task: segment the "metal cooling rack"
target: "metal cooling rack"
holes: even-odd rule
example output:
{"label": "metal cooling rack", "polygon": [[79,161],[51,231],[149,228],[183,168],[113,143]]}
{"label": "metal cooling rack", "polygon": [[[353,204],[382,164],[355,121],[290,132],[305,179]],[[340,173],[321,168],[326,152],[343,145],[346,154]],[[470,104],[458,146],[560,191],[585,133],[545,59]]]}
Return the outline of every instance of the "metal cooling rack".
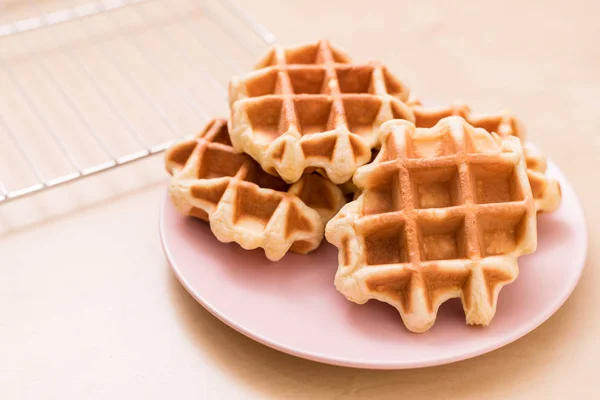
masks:
{"label": "metal cooling rack", "polygon": [[107,0],[88,3],[59,0],[30,1],[0,0],[0,204],[5,203],[133,162],[162,152],[178,137],[193,134],[213,115],[227,115],[226,84],[230,76],[250,67],[267,46],[274,42],[274,36],[232,1],[156,0]]}

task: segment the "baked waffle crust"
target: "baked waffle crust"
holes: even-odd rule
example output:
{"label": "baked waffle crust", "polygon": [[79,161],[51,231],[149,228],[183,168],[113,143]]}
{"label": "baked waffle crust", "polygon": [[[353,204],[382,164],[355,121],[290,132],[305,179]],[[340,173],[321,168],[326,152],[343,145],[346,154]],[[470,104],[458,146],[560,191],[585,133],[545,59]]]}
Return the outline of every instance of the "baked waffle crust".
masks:
{"label": "baked waffle crust", "polygon": [[556,210],[560,204],[562,197],[560,185],[556,180],[547,177],[546,172],[547,166],[545,157],[525,141],[525,130],[523,124],[515,117],[506,111],[488,114],[478,114],[472,113],[469,107],[461,103],[452,104],[444,106],[425,108],[416,100],[410,106],[414,113],[416,127],[430,128],[437,124],[440,120],[449,116],[461,116],[475,127],[483,128],[490,132],[494,132],[502,136],[515,136],[521,139],[526,160],[528,176],[538,212],[551,212]]}
{"label": "baked waffle crust", "polygon": [[326,239],[339,248],[339,265],[335,280],[336,288],[350,300],[361,304],[373,298],[397,307],[407,328],[414,332],[424,332],[434,324],[439,305],[450,298],[461,297],[467,324],[487,325],[494,317],[499,290],[518,276],[517,256],[534,251],[537,242],[535,208],[520,141],[515,137],[505,137],[472,127],[460,116],[441,119],[432,129],[416,129],[412,123],[400,120],[386,122],[381,129],[382,148],[373,163],[359,168],[353,181],[362,193],[356,200],[349,203],[326,225]]}
{"label": "baked waffle crust", "polygon": [[172,202],[180,212],[208,221],[215,236],[222,242],[236,242],[246,249],[263,248],[268,259],[279,260],[288,250],[300,253],[306,253],[318,247],[323,237],[325,223],[333,216],[345,202],[343,194],[339,188],[319,175],[305,175],[295,184],[289,185],[279,178],[264,172],[256,162],[246,154],[237,154],[231,146],[226,119],[215,119],[209,123],[197,137],[171,146],[165,157],[166,169],[172,175],[169,192]]}
{"label": "baked waffle crust", "polygon": [[380,63],[354,64],[344,52],[331,46],[326,40],[312,44],[289,48],[275,47],[258,63],[255,71],[241,78],[235,77],[230,81],[229,94],[231,109],[230,129],[233,146],[239,152],[245,152],[259,162],[263,169],[273,174],[279,174],[286,182],[295,182],[306,172],[316,170],[330,178],[333,183],[340,184],[349,180],[358,166],[368,163],[371,157],[371,149],[379,146],[379,128],[382,123],[393,118],[413,120],[413,114],[403,101],[408,99],[409,90]]}

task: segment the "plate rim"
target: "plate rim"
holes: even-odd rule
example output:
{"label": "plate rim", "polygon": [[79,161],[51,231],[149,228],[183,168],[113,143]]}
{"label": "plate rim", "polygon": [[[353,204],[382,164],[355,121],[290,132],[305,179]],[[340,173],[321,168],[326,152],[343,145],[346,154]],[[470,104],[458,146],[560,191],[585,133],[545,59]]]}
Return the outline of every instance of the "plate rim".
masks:
{"label": "plate rim", "polygon": [[578,285],[586,264],[589,245],[588,229],[584,211],[576,191],[568,180],[562,170],[552,161],[548,159],[548,166],[552,171],[555,178],[573,194],[575,206],[583,224],[581,254],[573,265],[581,265],[578,269],[576,279],[558,296],[555,305],[539,316],[506,335],[502,339],[458,354],[426,359],[417,361],[412,360],[396,361],[360,361],[335,357],[295,348],[275,340],[265,337],[259,333],[245,327],[236,322],[221,312],[192,288],[178,268],[168,247],[165,235],[164,222],[165,208],[169,200],[168,188],[161,204],[159,214],[159,231],[162,247],[168,262],[178,281],[195,300],[215,317],[234,330],[266,346],[290,355],[322,363],[339,366],[355,368],[384,370],[413,369],[443,365],[465,360],[489,353],[516,341],[538,328],[558,311],[562,307]]}

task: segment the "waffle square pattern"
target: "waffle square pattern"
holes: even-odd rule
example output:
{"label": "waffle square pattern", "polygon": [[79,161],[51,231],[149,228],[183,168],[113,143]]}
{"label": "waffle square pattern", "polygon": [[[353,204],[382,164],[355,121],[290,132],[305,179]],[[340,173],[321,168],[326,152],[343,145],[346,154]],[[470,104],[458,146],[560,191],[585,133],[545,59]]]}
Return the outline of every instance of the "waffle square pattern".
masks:
{"label": "waffle square pattern", "polygon": [[194,139],[182,141],[170,147],[165,156],[166,169],[172,176],[169,189],[170,200],[181,213],[208,221],[213,234],[222,242],[237,242],[245,249],[264,248],[267,258],[276,262],[289,251],[306,253],[317,248],[323,239],[325,223],[332,218],[345,202],[342,191],[322,176],[314,174],[305,175],[296,183],[289,185],[280,178],[267,173],[249,156],[235,152],[231,145],[226,119],[214,119]]}
{"label": "waffle square pattern", "polygon": [[409,96],[409,90],[380,63],[354,64],[344,52],[331,46],[326,40],[311,44],[288,48],[274,47],[258,64],[255,71],[243,77],[234,77],[229,83],[229,96],[231,112],[230,129],[233,147],[239,152],[245,152],[257,161],[265,171],[280,175],[287,183],[296,182],[304,173],[315,170],[328,177],[333,183],[340,184],[350,180],[356,169],[371,160],[371,149],[379,146],[379,130],[382,123],[393,118],[414,121],[413,113],[404,102]]}
{"label": "waffle square pattern", "polygon": [[493,318],[500,289],[518,276],[517,256],[534,251],[537,243],[535,206],[527,175],[525,160],[519,139],[515,137],[503,137],[472,126],[459,116],[441,119],[433,128],[417,128],[410,122],[402,120],[387,121],[381,128],[382,148],[373,163],[359,168],[354,177],[354,182],[361,192],[358,198],[344,206],[326,226],[326,239],[339,248],[339,264],[335,279],[336,288],[350,300],[362,304],[371,298],[391,304],[398,310],[406,327],[413,332],[424,332],[434,324],[439,306],[450,298],[461,297],[467,324],[488,325]]}
{"label": "waffle square pattern", "polygon": [[515,136],[521,140],[526,161],[528,177],[538,212],[553,212],[559,207],[562,197],[560,185],[557,180],[549,178],[546,174],[547,166],[546,157],[542,155],[532,146],[525,141],[525,129],[522,123],[517,118],[507,111],[493,113],[479,114],[473,113],[467,105],[458,103],[437,107],[423,107],[417,100],[410,105],[415,117],[415,127],[434,127],[440,120],[449,116],[461,116],[475,127],[483,128],[489,132],[494,132],[504,137],[509,136]]}

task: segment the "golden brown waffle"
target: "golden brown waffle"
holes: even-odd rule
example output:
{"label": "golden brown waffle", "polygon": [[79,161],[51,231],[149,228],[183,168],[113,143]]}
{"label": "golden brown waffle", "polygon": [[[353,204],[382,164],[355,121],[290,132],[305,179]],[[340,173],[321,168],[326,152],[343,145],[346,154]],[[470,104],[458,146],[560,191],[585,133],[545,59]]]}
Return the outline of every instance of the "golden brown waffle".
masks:
{"label": "golden brown waffle", "polygon": [[442,120],[431,129],[416,128],[409,121],[393,120],[382,125],[382,149],[373,163],[359,168],[354,176],[354,183],[362,192],[358,199],[345,205],[326,227],[326,239],[339,248],[339,265],[335,280],[336,288],[350,300],[362,304],[372,298],[389,303],[398,309],[407,328],[414,332],[424,332],[434,324],[439,305],[450,298],[461,297],[467,323],[487,325],[495,314],[497,297],[502,286],[513,281],[518,275],[517,257],[535,250],[537,238],[534,202],[528,180],[520,141],[514,137],[502,137],[471,126],[461,117],[450,117]]}
{"label": "golden brown waffle", "polygon": [[222,242],[236,242],[246,249],[264,248],[267,258],[274,261],[283,257],[288,250],[300,253],[306,253],[318,247],[323,237],[324,225],[339,209],[346,202],[340,189],[320,175],[308,174],[291,186],[279,178],[264,172],[256,162],[247,155],[236,153],[232,147],[227,129],[227,122],[223,119],[215,119],[209,123],[196,138],[175,144],[167,152],[165,158],[166,169],[172,176],[169,192],[172,202],[181,213],[209,221],[212,232]]}
{"label": "golden brown waffle", "polygon": [[371,149],[379,145],[378,135],[381,123],[393,118],[400,118],[413,121],[412,111],[402,102],[408,99],[409,90],[380,63],[354,64],[344,52],[331,46],[326,40],[311,44],[291,48],[275,47],[258,63],[255,71],[241,78],[234,78],[230,81],[229,94],[231,109],[230,129],[233,146],[239,152],[246,152],[259,162],[263,169],[273,174],[279,174],[286,182],[295,182],[306,172],[316,170],[330,178],[333,183],[340,184],[349,180],[357,167],[370,161]]}
{"label": "golden brown waffle", "polygon": [[551,212],[557,209],[560,204],[562,196],[559,181],[546,177],[546,158],[530,145],[525,142],[525,130],[523,125],[518,119],[508,112],[504,111],[493,114],[478,114],[472,113],[470,108],[466,104],[456,103],[439,107],[423,107],[419,101],[411,99],[410,106],[414,113],[416,127],[431,128],[442,119],[449,116],[461,116],[472,125],[503,136],[515,136],[521,139],[528,169],[528,175],[538,212]]}

